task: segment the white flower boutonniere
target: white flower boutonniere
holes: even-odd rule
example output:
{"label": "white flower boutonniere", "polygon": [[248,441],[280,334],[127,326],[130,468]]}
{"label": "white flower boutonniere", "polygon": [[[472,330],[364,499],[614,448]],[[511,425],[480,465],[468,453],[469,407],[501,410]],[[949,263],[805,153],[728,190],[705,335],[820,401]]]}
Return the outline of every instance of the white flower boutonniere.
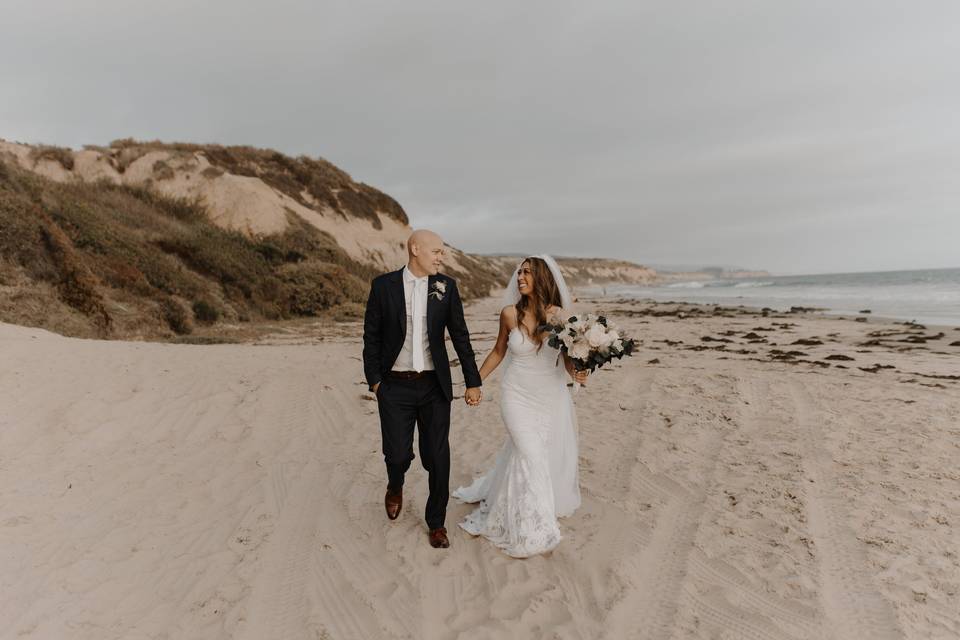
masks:
{"label": "white flower boutonniere", "polygon": [[446,283],[441,281],[435,281],[432,286],[429,295],[435,298],[439,301],[443,299],[446,291]]}

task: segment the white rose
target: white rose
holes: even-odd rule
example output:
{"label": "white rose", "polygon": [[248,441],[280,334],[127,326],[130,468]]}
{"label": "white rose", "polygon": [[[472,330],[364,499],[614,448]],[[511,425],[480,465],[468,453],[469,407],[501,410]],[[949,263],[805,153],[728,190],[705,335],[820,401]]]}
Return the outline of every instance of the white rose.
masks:
{"label": "white rose", "polygon": [[574,337],[569,334],[569,332],[564,332],[561,337],[563,344],[567,347],[568,351],[574,342]]}
{"label": "white rose", "polygon": [[604,327],[598,323],[590,327],[590,328],[586,334],[586,339],[591,348],[598,348],[608,344],[606,331]]}
{"label": "white rose", "polygon": [[584,360],[590,355],[590,345],[584,340],[576,341],[573,346],[569,348],[569,356],[575,359]]}

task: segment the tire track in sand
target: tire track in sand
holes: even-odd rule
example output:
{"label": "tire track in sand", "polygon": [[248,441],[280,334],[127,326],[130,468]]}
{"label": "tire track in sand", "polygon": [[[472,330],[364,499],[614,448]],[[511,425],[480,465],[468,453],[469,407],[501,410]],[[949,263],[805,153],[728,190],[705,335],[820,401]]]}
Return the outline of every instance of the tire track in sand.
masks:
{"label": "tire track in sand", "polygon": [[819,562],[822,586],[821,603],[830,628],[838,640],[897,640],[904,637],[892,605],[874,588],[863,550],[845,521],[846,510],[841,499],[830,489],[836,484],[831,470],[833,463],[829,454],[823,447],[823,435],[816,413],[816,404],[803,383],[795,380],[789,385],[789,395],[792,399],[804,449],[803,463],[810,482],[808,488],[808,509],[810,525]]}
{"label": "tire track in sand", "polygon": [[[344,414],[344,399],[334,392],[318,395],[310,381],[299,381],[294,400],[276,409],[274,426],[284,434],[306,429],[310,432],[301,439],[302,445],[316,454],[308,456],[295,477],[294,464],[284,461],[273,464],[267,484],[267,502],[279,508],[278,518],[261,560],[261,569],[251,594],[248,614],[242,637],[251,640],[273,639],[280,640],[309,637],[362,638],[385,637],[376,615],[370,615],[369,601],[337,576],[348,575],[329,553],[348,541],[342,536],[320,536],[321,531],[331,532],[324,524],[340,508],[327,486],[331,471],[341,458],[338,452],[363,434],[360,423],[362,418],[340,429]],[[352,528],[342,527],[343,535],[356,534]],[[366,566],[357,575],[371,575]]]}
{"label": "tire track in sand", "polygon": [[[812,629],[816,627],[810,613],[750,586],[733,567],[707,557],[694,543],[706,508],[706,489],[714,483],[719,455],[731,435],[736,432],[736,425],[719,424],[702,449],[710,454],[701,460],[703,487],[688,487],[663,474],[655,474],[638,458],[631,468],[629,485],[634,496],[659,504],[658,516],[652,534],[642,530],[627,535],[636,540],[621,540],[622,549],[628,554],[620,559],[624,575],[642,576],[642,584],[628,584],[622,598],[611,608],[604,625],[605,637],[613,639],[630,638],[664,640],[674,637],[680,607],[688,609],[710,630],[723,637],[757,640],[794,640],[798,638],[780,627]],[[729,601],[728,593],[749,606],[748,610]],[[631,546],[639,550],[630,555]]]}

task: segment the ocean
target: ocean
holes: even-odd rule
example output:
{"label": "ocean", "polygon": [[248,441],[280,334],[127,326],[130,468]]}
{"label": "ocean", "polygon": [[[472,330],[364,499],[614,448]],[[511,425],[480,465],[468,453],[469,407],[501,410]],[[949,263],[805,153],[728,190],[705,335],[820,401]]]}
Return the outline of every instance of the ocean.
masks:
{"label": "ocean", "polygon": [[[657,300],[720,304],[730,306],[767,307],[778,310],[788,310],[792,306],[825,308],[824,313],[843,315],[861,315],[862,310],[870,310],[872,315],[935,325],[960,326],[960,268],[946,269],[783,276],[742,279],[724,279],[668,283],[657,286],[611,285],[606,288],[606,294]],[[600,289],[592,286],[591,291]]]}

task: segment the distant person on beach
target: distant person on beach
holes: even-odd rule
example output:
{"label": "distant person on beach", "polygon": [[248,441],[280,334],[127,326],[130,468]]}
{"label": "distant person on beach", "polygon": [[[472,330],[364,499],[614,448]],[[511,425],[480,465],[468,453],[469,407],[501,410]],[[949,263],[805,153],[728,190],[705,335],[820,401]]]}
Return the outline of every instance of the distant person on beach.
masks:
{"label": "distant person on beach", "polygon": [[384,503],[387,517],[394,521],[402,511],[404,477],[413,459],[414,425],[418,428],[421,463],[428,473],[429,495],[424,509],[429,541],[434,548],[450,547],[444,523],[449,496],[450,452],[448,439],[453,391],[444,333],[448,332],[458,357],[466,385],[465,402],[475,407],[481,402],[481,382],[456,280],[439,272],[445,253],[443,240],[435,232],[417,229],[407,240],[408,264],[401,269],[373,279],[365,313],[363,340],[363,363],[367,384],[378,400],[383,450],[388,480]]}

